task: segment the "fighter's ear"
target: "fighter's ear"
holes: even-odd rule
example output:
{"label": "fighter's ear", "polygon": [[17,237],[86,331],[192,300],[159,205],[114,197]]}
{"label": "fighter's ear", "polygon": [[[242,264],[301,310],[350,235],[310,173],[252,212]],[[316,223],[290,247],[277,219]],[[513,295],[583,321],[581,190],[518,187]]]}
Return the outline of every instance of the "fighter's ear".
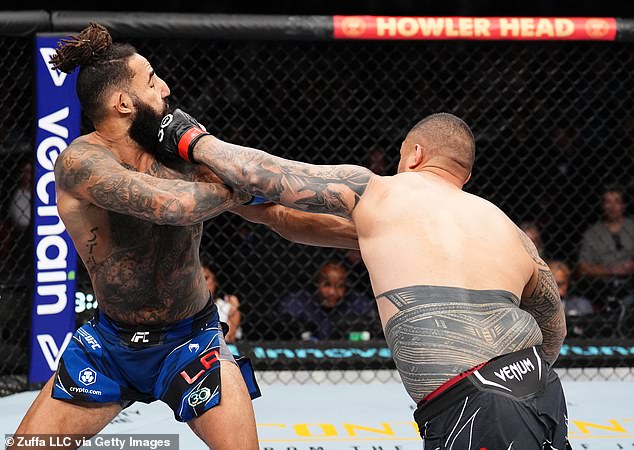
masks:
{"label": "fighter's ear", "polygon": [[424,151],[423,147],[419,144],[415,144],[415,149],[414,153],[413,158],[408,166],[409,169],[415,169],[423,162],[424,156]]}
{"label": "fighter's ear", "polygon": [[117,91],[119,92],[113,93],[112,102],[114,103],[114,107],[117,112],[123,115],[128,115],[132,113],[133,109],[133,105],[132,98],[126,92],[122,91]]}

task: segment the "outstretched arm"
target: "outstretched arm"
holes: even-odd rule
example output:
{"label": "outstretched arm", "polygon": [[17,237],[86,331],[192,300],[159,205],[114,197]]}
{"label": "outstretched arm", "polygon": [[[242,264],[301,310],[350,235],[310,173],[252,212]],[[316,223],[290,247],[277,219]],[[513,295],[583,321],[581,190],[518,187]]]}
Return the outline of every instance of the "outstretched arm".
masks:
{"label": "outstretched arm", "polygon": [[337,215],[346,218],[351,218],[354,210],[374,174],[368,169],[359,166],[347,165],[314,165],[283,159],[259,150],[226,143],[212,136],[194,119],[186,113],[178,109],[164,117],[158,130],[159,150],[162,154],[204,164],[219,176],[230,187],[248,192],[299,210]]}
{"label": "outstretched arm", "polygon": [[79,199],[87,201],[103,209],[131,216],[158,224],[183,226],[201,222],[248,200],[248,194],[235,192],[220,184],[161,179],[126,169],[103,147],[81,141],[74,141],[58,158],[55,165],[55,176],[57,187]]}
{"label": "outstretched arm", "polygon": [[555,278],[546,263],[541,259],[535,246],[527,235],[518,228],[519,235],[524,247],[531,257],[534,265],[534,273],[526,288],[519,307],[528,312],[534,317],[542,332],[543,338],[541,350],[544,357],[550,364],[554,363],[559,355],[566,333],[565,313]]}
{"label": "outstretched arm", "polygon": [[227,184],[236,189],[244,190],[254,195],[258,195],[292,208],[310,212],[333,214],[349,219],[364,192],[373,174],[370,170],[359,166],[349,165],[313,165],[280,158],[259,150],[227,143],[211,136],[205,136],[196,143],[193,153],[195,161],[204,164],[210,168]]}
{"label": "outstretched arm", "polygon": [[289,208],[279,204],[269,203],[260,205],[234,208],[230,210],[251,222],[263,224],[267,226],[284,238],[290,241],[306,245],[352,249],[359,249],[356,228],[351,220],[327,214],[320,214],[310,213]]}

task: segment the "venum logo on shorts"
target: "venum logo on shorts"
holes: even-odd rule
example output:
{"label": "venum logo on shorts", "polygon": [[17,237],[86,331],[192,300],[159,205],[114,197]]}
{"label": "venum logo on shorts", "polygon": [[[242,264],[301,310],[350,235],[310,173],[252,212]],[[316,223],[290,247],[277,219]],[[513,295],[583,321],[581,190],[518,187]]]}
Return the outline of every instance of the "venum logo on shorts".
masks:
{"label": "venum logo on shorts", "polygon": [[195,407],[200,404],[207,402],[211,396],[211,390],[207,387],[202,387],[193,391],[188,397],[187,401],[190,406]]}
{"label": "venum logo on shorts", "polygon": [[530,359],[526,357],[526,359],[518,361],[503,367],[499,371],[495,371],[494,374],[503,381],[514,379],[521,381],[524,379],[524,375],[535,370],[535,367]]}
{"label": "venum logo on shorts", "polygon": [[194,353],[198,351],[200,346],[199,345],[198,343],[191,343],[188,345],[188,349],[190,352],[194,352]]}
{"label": "venum logo on shorts", "polygon": [[96,381],[97,374],[96,373],[93,369],[89,368],[85,368],[79,372],[79,381],[86,386],[93,385]]}

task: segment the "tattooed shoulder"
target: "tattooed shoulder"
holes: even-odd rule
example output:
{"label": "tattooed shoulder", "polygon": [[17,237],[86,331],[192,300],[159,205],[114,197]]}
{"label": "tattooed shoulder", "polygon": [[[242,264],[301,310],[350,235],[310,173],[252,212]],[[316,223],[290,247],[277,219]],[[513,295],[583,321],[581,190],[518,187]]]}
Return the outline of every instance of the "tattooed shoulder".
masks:
{"label": "tattooed shoulder", "polygon": [[98,145],[89,143],[82,139],[78,139],[72,143],[60,154],[55,163],[54,173],[56,182],[63,188],[71,190],[76,187],[84,184],[90,177],[94,169],[100,162],[107,161],[115,161],[114,157],[105,147]]}
{"label": "tattooed shoulder", "polygon": [[518,233],[521,241],[528,254],[530,255],[534,262],[543,267],[548,267],[542,258],[541,258],[537,249],[533,242],[531,240],[521,229],[517,228]]}

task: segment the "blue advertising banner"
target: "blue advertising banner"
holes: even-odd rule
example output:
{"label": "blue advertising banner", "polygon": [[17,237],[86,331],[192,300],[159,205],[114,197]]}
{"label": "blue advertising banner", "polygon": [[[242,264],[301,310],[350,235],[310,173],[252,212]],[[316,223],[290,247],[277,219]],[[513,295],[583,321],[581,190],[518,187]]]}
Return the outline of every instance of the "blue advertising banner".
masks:
{"label": "blue advertising banner", "polygon": [[37,116],[34,204],[34,244],[35,282],[32,312],[30,343],[31,350],[29,376],[29,383],[39,383],[48,380],[56,368],[61,354],[70,340],[75,327],[74,301],[75,291],[76,251],[58,214],[53,170],[56,158],[80,132],[80,107],[75,92],[76,73],[69,75],[50,68],[49,61],[61,36],[36,35],[35,42]]}

